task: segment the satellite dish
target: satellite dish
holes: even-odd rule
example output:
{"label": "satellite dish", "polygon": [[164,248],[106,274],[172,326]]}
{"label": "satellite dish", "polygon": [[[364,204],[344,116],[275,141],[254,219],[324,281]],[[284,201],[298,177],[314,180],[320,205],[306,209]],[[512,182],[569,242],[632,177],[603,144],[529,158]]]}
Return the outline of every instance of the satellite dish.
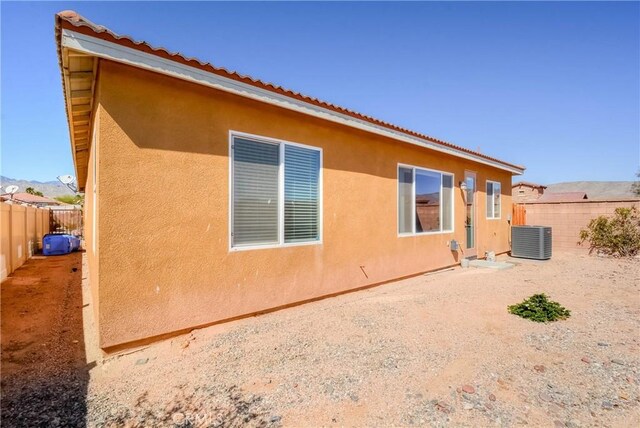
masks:
{"label": "satellite dish", "polygon": [[74,180],[74,177],[70,175],[61,175],[63,176],[58,176],[57,179],[62,183],[66,185],[67,185],[71,184]]}
{"label": "satellite dish", "polygon": [[13,194],[17,192],[19,188],[17,185],[10,185],[5,188],[6,193],[11,194]]}

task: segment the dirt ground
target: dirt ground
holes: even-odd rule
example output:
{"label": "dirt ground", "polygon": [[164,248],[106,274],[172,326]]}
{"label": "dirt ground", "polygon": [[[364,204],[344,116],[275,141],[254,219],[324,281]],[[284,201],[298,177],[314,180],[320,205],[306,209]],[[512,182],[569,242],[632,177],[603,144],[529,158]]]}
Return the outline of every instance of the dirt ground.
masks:
{"label": "dirt ground", "polygon": [[[88,426],[553,426],[640,426],[640,261],[557,254],[548,262],[523,261],[510,270],[456,269],[421,276],[260,316],[203,329],[118,356],[111,356],[90,370],[83,413]],[[542,291],[572,311],[569,320],[546,324],[534,323],[507,313],[506,307]],[[2,285],[3,397],[9,394],[16,376],[5,378],[5,281]],[[30,360],[21,360],[8,368],[16,374],[25,372]],[[14,425],[6,416],[3,398],[3,424]],[[21,342],[33,341],[27,334]],[[27,286],[39,290],[40,283]]]}
{"label": "dirt ground", "polygon": [[1,349],[2,393],[1,406],[2,426],[53,426],[57,425],[84,426],[86,411],[86,393],[89,376],[85,356],[82,315],[82,254],[75,253],[66,256],[46,257],[34,257],[1,284]]}

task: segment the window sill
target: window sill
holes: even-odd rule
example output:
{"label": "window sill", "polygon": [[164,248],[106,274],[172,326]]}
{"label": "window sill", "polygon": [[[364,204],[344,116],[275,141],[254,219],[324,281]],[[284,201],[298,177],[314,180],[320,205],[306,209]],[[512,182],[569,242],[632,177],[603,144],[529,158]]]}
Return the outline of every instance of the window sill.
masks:
{"label": "window sill", "polygon": [[256,245],[252,245],[232,247],[229,248],[229,252],[239,252],[252,250],[271,249],[297,247],[305,246],[322,245],[322,240],[314,241],[292,243],[274,244]]}
{"label": "window sill", "polygon": [[414,237],[427,236],[434,235],[438,235],[453,234],[455,230],[451,230],[449,231],[435,231],[431,232],[411,233],[398,233],[397,236],[399,238]]}

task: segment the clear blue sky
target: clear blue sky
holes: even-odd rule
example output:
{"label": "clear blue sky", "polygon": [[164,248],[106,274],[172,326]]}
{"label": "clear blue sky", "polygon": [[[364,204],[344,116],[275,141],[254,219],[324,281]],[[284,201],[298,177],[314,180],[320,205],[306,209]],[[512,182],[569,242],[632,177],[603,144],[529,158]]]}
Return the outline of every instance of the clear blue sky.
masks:
{"label": "clear blue sky", "polygon": [[580,180],[632,180],[640,164],[640,3],[630,3],[311,3],[1,3],[2,176],[46,181],[73,170],[53,32],[54,12],[72,8],[91,20],[119,32],[326,100],[508,161],[528,166],[523,179],[544,183]]}

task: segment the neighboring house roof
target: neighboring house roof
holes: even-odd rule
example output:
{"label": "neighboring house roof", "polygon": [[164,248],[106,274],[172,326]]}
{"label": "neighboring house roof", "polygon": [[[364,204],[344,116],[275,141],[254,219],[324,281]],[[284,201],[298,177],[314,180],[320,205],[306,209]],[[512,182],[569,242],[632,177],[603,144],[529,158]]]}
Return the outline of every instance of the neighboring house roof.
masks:
{"label": "neighboring house roof", "polygon": [[27,193],[15,193],[12,197],[8,195],[2,195],[2,200],[12,200],[18,202],[31,204],[36,205],[65,205],[64,203],[57,200],[42,196],[34,195]]}
{"label": "neighboring house roof", "polygon": [[[522,174],[525,168],[430,136],[406,129],[360,113],[266,82],[212,65],[163,48],[154,47],[143,41],[136,41],[131,37],[119,35],[102,26],[93,23],[73,11],[64,11],[56,14],[56,39],[64,89],[73,150],[79,183],[84,183],[84,172],[78,171],[78,156],[83,163],[88,161],[88,137],[91,124],[88,120],[77,121],[74,113],[83,114],[85,118],[90,115],[92,108],[91,100],[87,103],[73,101],[68,76],[74,72],[64,51],[68,49],[151,70],[230,92],[289,108],[373,132],[384,130],[393,132],[389,137],[445,152],[460,157],[464,157],[510,171],[514,174]],[[197,76],[186,76],[183,69],[169,70],[164,63],[153,68],[147,63],[151,60],[145,54],[151,55],[156,60],[167,60],[174,64],[191,67],[200,71]],[[87,63],[85,68],[78,68],[86,77],[95,79],[95,67],[91,70],[92,64]],[[202,71],[220,77],[226,80],[211,82],[211,76],[202,75]],[[104,45],[104,41],[123,47],[122,52],[115,51],[112,46]],[[102,43],[96,43],[92,40],[87,40],[80,35],[102,40]],[[75,123],[81,123],[82,130],[76,133]],[[253,87],[256,92],[252,94],[247,92],[247,87]],[[267,97],[268,93],[277,94],[281,98]],[[93,96],[93,85],[89,85],[89,95]],[[81,143],[81,150],[77,150],[76,139]],[[135,50],[137,54],[133,55],[127,49]],[[351,122],[346,123],[345,118],[352,118]],[[368,128],[362,128],[362,123],[368,124]],[[354,118],[357,122],[352,124]]]}
{"label": "neighboring house roof", "polygon": [[523,181],[521,181],[513,184],[512,183],[512,188],[514,188],[520,186],[525,186],[533,188],[540,188],[544,189],[548,187],[540,184],[539,184]]}
{"label": "neighboring house roof", "polygon": [[429,194],[425,195],[418,195],[415,197],[416,203],[425,204],[425,205],[430,204],[439,204],[439,195],[437,194]]}
{"label": "neighboring house roof", "polygon": [[633,188],[633,181],[576,181],[574,182],[567,182],[548,184],[547,192],[551,193],[572,192],[582,192],[586,193],[591,201],[596,200],[638,200],[639,196],[634,193]]}
{"label": "neighboring house roof", "polygon": [[587,194],[583,192],[560,192],[556,193],[545,193],[535,201],[540,202],[572,202],[577,201],[584,200],[588,199]]}

